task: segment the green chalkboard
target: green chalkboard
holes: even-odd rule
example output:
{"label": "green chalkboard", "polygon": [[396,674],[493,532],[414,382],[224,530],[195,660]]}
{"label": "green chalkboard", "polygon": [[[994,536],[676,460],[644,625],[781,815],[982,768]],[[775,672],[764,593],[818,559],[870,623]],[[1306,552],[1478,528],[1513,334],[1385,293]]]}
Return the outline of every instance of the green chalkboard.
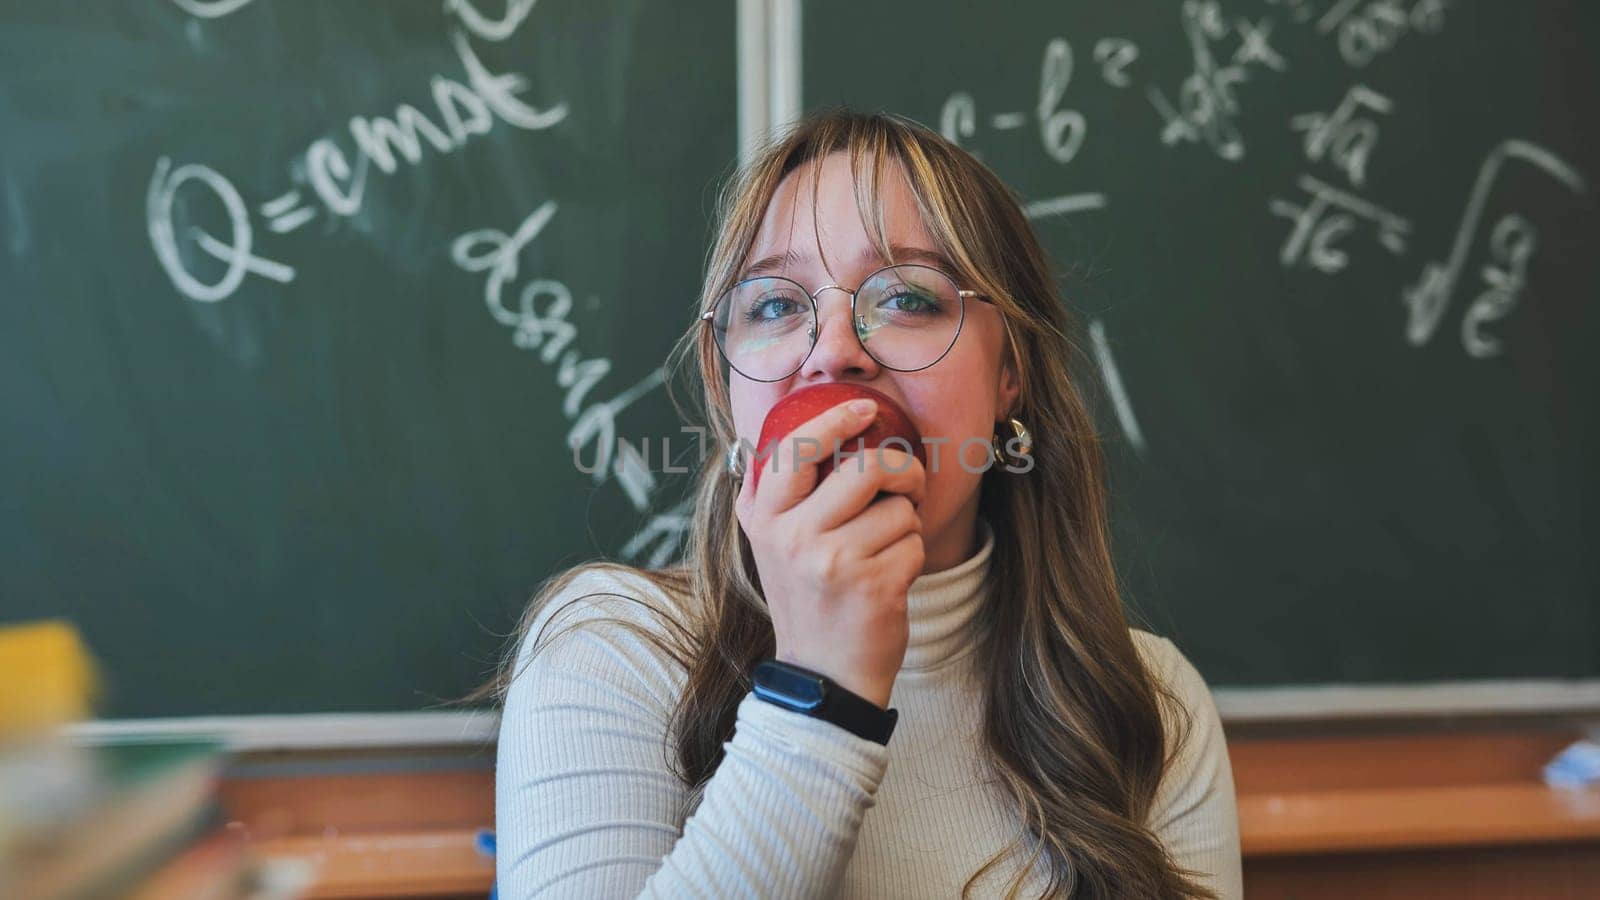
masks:
{"label": "green chalkboard", "polygon": [[816,0],[806,4],[802,62],[805,107],[842,103],[901,112],[944,132],[978,154],[1021,194],[1058,266],[1066,299],[1090,328],[1085,343],[1112,457],[1117,550],[1131,603],[1145,622],[1176,639],[1213,684],[1239,686],[1600,677],[1600,231],[1599,12],[1579,0],[1524,4],[1473,0],[1226,0],[1222,2],[985,4]]}
{"label": "green chalkboard", "polygon": [[0,622],[62,616],[78,624],[105,668],[108,717],[416,709],[461,694],[488,673],[531,589],[561,565],[598,554],[650,562],[678,539],[668,513],[682,492],[659,463],[595,455],[619,436],[675,434],[678,419],[661,390],[659,369],[694,305],[715,190],[736,157],[734,4],[556,0],[295,3],[239,0],[162,0],[133,4],[39,2],[0,10],[0,586]]}

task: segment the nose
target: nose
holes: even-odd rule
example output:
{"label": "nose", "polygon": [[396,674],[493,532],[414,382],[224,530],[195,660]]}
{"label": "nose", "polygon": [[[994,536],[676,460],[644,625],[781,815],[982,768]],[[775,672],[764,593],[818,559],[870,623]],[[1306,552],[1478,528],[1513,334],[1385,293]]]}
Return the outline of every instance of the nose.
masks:
{"label": "nose", "polygon": [[869,379],[878,375],[879,365],[865,350],[855,333],[850,296],[843,288],[825,287],[816,297],[819,331],[815,345],[800,372],[805,381]]}

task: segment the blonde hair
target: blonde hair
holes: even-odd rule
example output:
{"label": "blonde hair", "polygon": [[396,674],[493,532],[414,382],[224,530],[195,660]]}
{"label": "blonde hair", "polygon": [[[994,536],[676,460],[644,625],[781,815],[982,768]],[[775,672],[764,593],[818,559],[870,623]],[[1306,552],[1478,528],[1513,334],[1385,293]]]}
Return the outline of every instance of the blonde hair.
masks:
{"label": "blonde hair", "polygon": [[[734,282],[781,180],[796,169],[836,152],[848,155],[863,223],[880,252],[891,261],[878,189],[887,165],[897,165],[909,183],[925,225],[963,284],[992,297],[1007,322],[1007,359],[1022,384],[1015,412],[1035,436],[1033,471],[1022,477],[991,468],[981,484],[980,510],[995,532],[987,605],[975,617],[976,664],[985,683],[982,739],[985,763],[1020,818],[1016,839],[969,878],[964,894],[1016,849],[1026,854],[1006,893],[1015,897],[1035,865],[1049,872],[1047,894],[1081,897],[1213,897],[1174,862],[1146,822],[1162,779],[1184,738],[1167,743],[1169,726],[1188,732],[1183,704],[1144,666],[1125,619],[1109,543],[1102,454],[1094,424],[1072,373],[1084,360],[1072,338],[1078,327],[1059,296],[1048,260],[1013,193],[979,161],[930,130],[897,116],[835,110],[802,120],[745,167],[723,191],[718,229],[696,314]],[[774,652],[774,637],[750,549],[733,512],[737,486],[714,453],[697,473],[691,526],[681,562],[671,569],[633,572],[685,601],[677,615],[658,609],[664,628],[649,632],[622,621],[681,665],[687,677],[665,740],[670,763],[690,790],[691,810],[719,764],[754,665]],[[697,314],[672,355],[673,367],[694,358],[710,446],[730,446],[736,441],[722,359]],[[512,660],[541,609],[573,581],[581,567],[548,581],[529,606],[497,678],[474,695],[503,697],[513,675]]]}

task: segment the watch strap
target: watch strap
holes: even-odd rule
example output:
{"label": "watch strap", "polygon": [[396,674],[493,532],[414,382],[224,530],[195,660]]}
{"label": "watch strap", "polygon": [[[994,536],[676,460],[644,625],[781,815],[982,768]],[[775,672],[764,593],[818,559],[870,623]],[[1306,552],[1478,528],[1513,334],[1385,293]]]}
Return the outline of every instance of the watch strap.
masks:
{"label": "watch strap", "polygon": [[[766,701],[811,717],[831,722],[858,736],[886,746],[897,724],[898,711],[892,708],[886,709],[849,690],[826,676],[800,666],[774,659],[767,659],[757,665],[752,674],[753,689],[757,696]],[[820,698],[793,696],[781,686],[794,676],[799,676],[818,685]]]}

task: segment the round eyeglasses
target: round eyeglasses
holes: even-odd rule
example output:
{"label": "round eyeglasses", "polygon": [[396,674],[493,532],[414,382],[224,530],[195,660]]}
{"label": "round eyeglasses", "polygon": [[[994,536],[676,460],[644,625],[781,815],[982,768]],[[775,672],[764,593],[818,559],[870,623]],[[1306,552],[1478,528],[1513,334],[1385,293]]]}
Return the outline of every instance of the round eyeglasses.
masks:
{"label": "round eyeglasses", "polygon": [[993,302],[977,292],[960,289],[944,271],[924,265],[904,264],[884,267],[870,274],[854,292],[830,283],[811,293],[793,280],[779,276],[763,276],[740,281],[722,295],[700,318],[711,327],[718,349],[731,367],[750,380],[769,382],[783,380],[800,370],[815,346],[820,324],[816,297],[830,289],[850,292],[854,332],[865,352],[886,369],[905,372],[928,368],[944,357],[953,346],[963,325],[966,299]]}

